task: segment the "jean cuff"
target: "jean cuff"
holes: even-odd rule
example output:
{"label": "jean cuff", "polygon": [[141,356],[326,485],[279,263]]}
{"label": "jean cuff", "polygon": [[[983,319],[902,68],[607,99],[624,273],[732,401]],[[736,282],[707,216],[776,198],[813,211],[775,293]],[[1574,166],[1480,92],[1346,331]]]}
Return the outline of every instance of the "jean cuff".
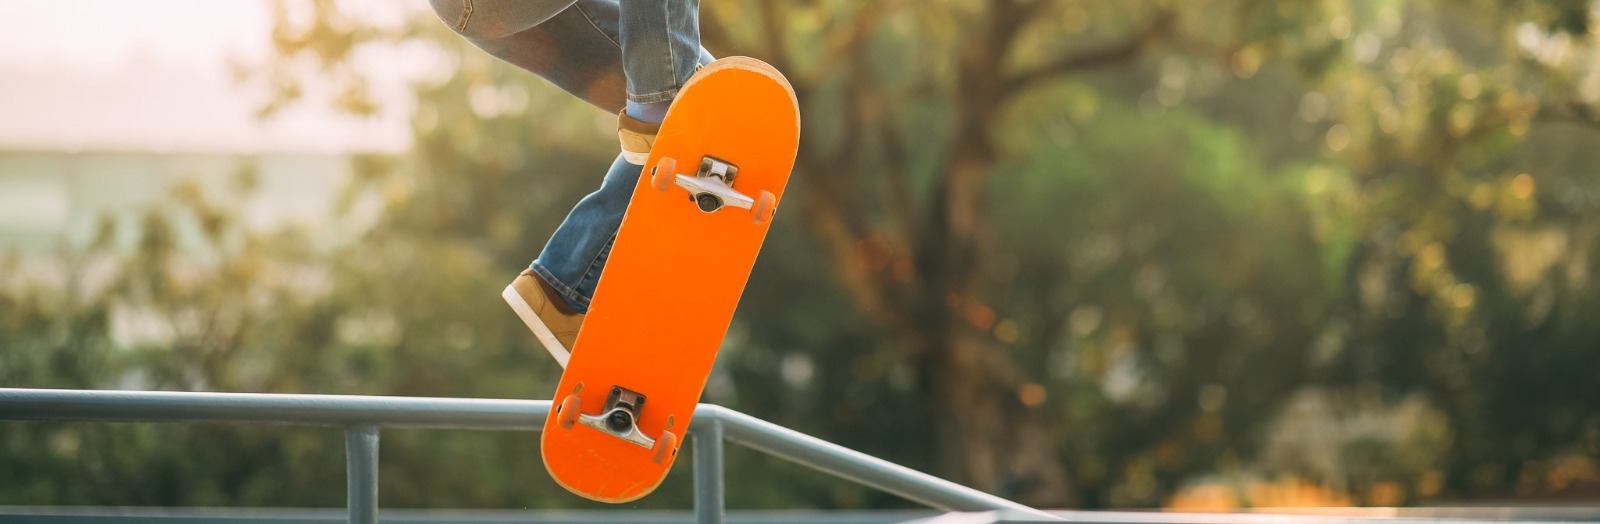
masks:
{"label": "jean cuff", "polygon": [[645,104],[668,102],[673,101],[681,88],[675,87],[667,90],[638,95],[630,93],[627,96],[628,100],[636,103]]}

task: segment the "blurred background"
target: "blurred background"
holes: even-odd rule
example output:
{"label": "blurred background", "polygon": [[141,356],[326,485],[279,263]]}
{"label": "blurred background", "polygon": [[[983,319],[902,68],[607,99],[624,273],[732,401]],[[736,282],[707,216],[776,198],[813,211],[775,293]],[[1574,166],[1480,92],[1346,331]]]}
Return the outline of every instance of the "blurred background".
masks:
{"label": "blurred background", "polygon": [[[1087,508],[1600,504],[1600,46],[1600,3],[1584,0],[1073,0],[705,0],[701,36],[713,54],[758,56],[785,71],[799,95],[805,128],[789,198],[768,238],[703,399],[1035,506]],[[560,371],[497,296],[581,196],[594,189],[616,152],[615,119],[470,46],[419,1],[7,1],[0,25],[0,384],[9,387],[549,398]],[[0,505],[343,506],[342,435],[316,428],[8,423],[0,423]],[[386,430],[379,497],[392,508],[592,507],[549,481],[532,434]],[[901,508],[912,504],[737,448],[728,452],[730,508]],[[680,465],[658,493],[629,507],[688,507],[690,468]]]}

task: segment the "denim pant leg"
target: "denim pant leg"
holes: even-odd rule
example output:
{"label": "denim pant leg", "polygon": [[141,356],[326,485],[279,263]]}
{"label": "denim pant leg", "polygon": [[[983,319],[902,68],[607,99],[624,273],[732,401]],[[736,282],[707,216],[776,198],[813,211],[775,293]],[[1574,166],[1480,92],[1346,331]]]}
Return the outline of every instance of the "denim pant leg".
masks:
{"label": "denim pant leg", "polygon": [[439,18],[475,46],[496,57],[539,76],[567,92],[613,115],[623,109],[626,99],[626,85],[618,34],[619,6],[616,0],[430,0]]}
{"label": "denim pant leg", "polygon": [[620,112],[629,96],[641,103],[670,101],[692,73],[696,65],[708,63],[714,58],[699,45],[698,0],[496,0],[430,0],[440,19],[477,47],[502,60],[539,75],[564,90],[608,112]]}
{"label": "denim pant leg", "polygon": [[700,47],[698,19],[699,0],[621,0],[620,43],[629,99],[638,103],[670,102],[700,63],[709,63],[711,56]]}
{"label": "denim pant leg", "polygon": [[577,204],[558,228],[530,267],[560,293],[575,310],[582,312],[587,311],[616,235],[642,171],[642,167],[629,163],[620,154],[614,161],[598,190],[586,196]]}
{"label": "denim pant leg", "polygon": [[[498,58],[543,77],[565,91],[615,115],[623,109],[630,92],[642,95],[634,98],[640,103],[671,100],[699,64],[709,63],[714,58],[699,45],[697,0],[628,0],[626,7],[617,0],[430,0],[441,19],[471,43]],[[619,154],[603,180],[600,189],[580,200],[529,267],[538,273],[578,311],[586,311],[642,168],[626,163]]]}

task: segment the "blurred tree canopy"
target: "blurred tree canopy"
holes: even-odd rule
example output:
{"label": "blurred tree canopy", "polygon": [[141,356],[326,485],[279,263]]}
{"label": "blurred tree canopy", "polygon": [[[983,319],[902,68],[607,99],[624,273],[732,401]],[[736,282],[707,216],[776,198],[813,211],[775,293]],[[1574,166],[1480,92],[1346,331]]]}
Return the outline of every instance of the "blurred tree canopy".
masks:
{"label": "blurred tree canopy", "polygon": [[[701,5],[703,40],[715,55],[755,55],[785,71],[799,94],[805,127],[792,190],[751,281],[705,398],[910,466],[1038,506],[1155,507],[1204,479],[1303,478],[1365,504],[1394,504],[1536,494],[1600,476],[1600,367],[1596,241],[1600,239],[1600,66],[1589,3],[1431,0],[945,1],[728,0]],[[420,46],[441,71],[415,86],[415,148],[404,156],[360,155],[330,230],[246,231],[236,215],[253,179],[247,160],[229,196],[182,188],[131,232],[105,231],[101,241],[63,250],[64,274],[52,284],[9,278],[0,292],[7,349],[0,377],[6,385],[547,398],[558,372],[494,295],[540,247],[573,202],[596,186],[615,149],[609,117],[472,48],[425,11],[403,28],[374,27],[346,5],[277,2],[276,59],[242,69],[248,80],[274,88],[263,114],[300,100],[309,79],[336,85],[335,104],[357,114],[373,110],[359,56],[369,47]],[[6,423],[0,503],[337,505],[341,451],[336,432],[223,427],[151,428]],[[407,507],[576,506],[544,477],[532,437],[390,431],[383,437],[384,504]],[[893,507],[905,503],[758,456],[733,453],[729,501],[756,507]],[[645,507],[687,506],[684,466]],[[161,326],[155,336],[116,336],[130,324]],[[173,229],[199,228],[195,246],[176,242]],[[1237,504],[1268,503],[1241,491]],[[136,237],[131,250],[108,239]]]}

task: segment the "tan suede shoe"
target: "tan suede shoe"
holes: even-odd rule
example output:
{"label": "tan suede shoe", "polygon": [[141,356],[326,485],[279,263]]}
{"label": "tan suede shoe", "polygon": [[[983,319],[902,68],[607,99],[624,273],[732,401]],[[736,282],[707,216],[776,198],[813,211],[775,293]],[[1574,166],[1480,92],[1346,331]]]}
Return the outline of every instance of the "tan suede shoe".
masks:
{"label": "tan suede shoe", "polygon": [[[642,166],[647,162],[649,154],[660,128],[659,122],[654,124],[638,120],[628,115],[625,108],[619,115],[618,135],[624,160],[632,164]],[[686,85],[706,71],[706,66],[702,64],[697,66]]]}
{"label": "tan suede shoe", "polygon": [[578,334],[585,315],[572,310],[551,286],[530,269],[524,269],[514,281],[503,290],[502,295],[505,300],[561,366],[565,369],[570,355],[570,350]]}
{"label": "tan suede shoe", "polygon": [[660,124],[649,123],[632,118],[624,110],[619,115],[618,135],[624,160],[635,165],[642,165],[646,162],[653,143],[660,128]]}

